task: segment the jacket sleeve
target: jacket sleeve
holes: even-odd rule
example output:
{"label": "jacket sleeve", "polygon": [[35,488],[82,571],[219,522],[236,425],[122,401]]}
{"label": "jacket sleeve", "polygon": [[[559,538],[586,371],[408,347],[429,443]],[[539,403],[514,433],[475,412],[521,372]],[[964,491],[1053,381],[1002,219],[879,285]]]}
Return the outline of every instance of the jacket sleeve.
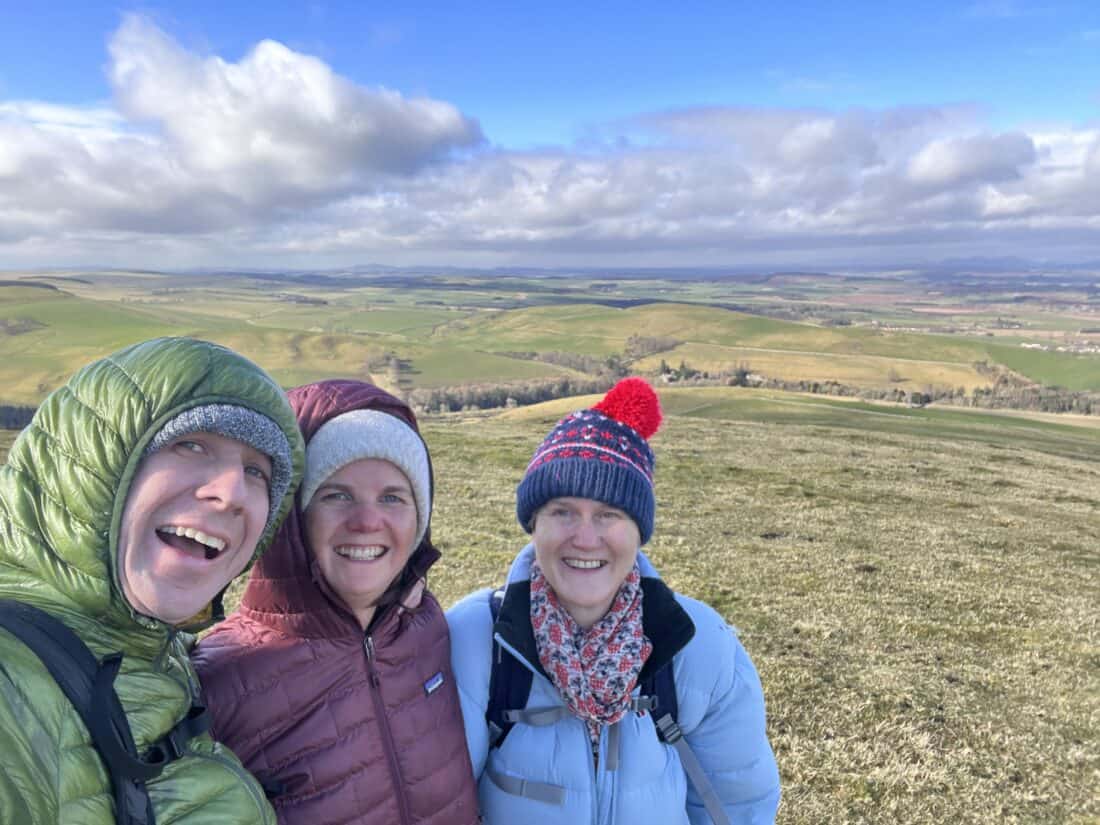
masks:
{"label": "jacket sleeve", "polygon": [[[26,678],[25,670],[13,662],[9,646],[3,644],[0,649],[4,655],[0,660],[0,823],[55,823],[60,821],[59,787],[61,758],[56,727],[63,709],[59,707],[57,717],[49,720],[42,718],[17,685],[17,681],[26,689],[36,683],[34,677]],[[8,670],[14,664],[17,671]]]}
{"label": "jacket sleeve", "polygon": [[[7,760],[5,760],[4,773],[0,775],[0,822],[11,823],[28,823],[56,821],[56,814],[38,807],[32,807],[25,793],[8,772]],[[7,745],[6,736],[0,735],[0,748]]]}
{"label": "jacket sleeve", "polygon": [[[724,665],[709,672],[717,673],[704,715],[698,725],[684,736],[699,760],[730,820],[735,825],[769,825],[775,821],[780,795],[779,778],[776,762],[766,734],[764,698],[761,683],[752,662],[732,629],[715,613],[716,624],[700,629],[713,639],[713,660]],[[689,782],[687,812],[692,825],[712,825],[697,789]]]}
{"label": "jacket sleeve", "polygon": [[488,602],[488,591],[480,591],[464,598],[446,613],[450,631],[452,664],[458,691],[471,763],[475,780],[480,780],[487,761],[489,749],[489,737],[485,714],[488,702],[489,680],[493,651],[492,620]]}

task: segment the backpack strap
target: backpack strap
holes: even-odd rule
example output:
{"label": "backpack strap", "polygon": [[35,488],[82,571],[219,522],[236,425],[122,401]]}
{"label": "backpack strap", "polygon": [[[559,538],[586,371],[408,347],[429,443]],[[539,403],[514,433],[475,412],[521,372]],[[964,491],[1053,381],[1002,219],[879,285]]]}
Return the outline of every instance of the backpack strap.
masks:
{"label": "backpack strap", "polygon": [[[499,747],[513,726],[517,721],[535,724],[552,724],[554,720],[543,721],[538,709],[526,709],[533,678],[531,671],[510,655],[506,655],[494,635],[488,702],[485,716],[489,731],[490,748]],[[504,598],[504,589],[498,589],[489,595],[489,606],[494,624],[499,616]]]}
{"label": "backpack strap", "polygon": [[673,665],[670,661],[642,682],[640,695],[635,701],[635,710],[648,710],[654,722],[659,740],[676,749],[686,775],[703,801],[704,806],[714,825],[730,825],[730,821],[710,780],[687,741],[678,723],[678,700],[675,687]]}
{"label": "backpack strap", "polygon": [[184,718],[179,721],[162,737],[152,744],[146,752],[145,761],[164,764],[179,758],[184,754],[187,744],[196,737],[208,731],[213,723],[209,710],[202,703],[193,703]]}
{"label": "backpack strap", "polygon": [[37,655],[80,716],[108,772],[114,794],[116,821],[122,825],[155,825],[154,811],[144,783],[160,775],[166,763],[179,757],[190,738],[209,729],[209,715],[203,706],[195,704],[184,718],[150,748],[144,760],[138,756],[127,717],[113,685],[122,663],[123,653],[112,653],[98,661],[82,640],[62,622],[46,612],[30,605],[10,600],[0,600],[0,625],[13,634]]}

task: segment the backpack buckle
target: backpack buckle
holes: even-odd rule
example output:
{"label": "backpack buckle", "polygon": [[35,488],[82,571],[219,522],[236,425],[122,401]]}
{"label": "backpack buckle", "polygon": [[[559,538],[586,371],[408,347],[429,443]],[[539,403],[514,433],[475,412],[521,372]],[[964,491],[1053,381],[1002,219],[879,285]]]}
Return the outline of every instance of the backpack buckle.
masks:
{"label": "backpack buckle", "polygon": [[668,744],[673,745],[678,741],[683,738],[682,730],[669,713],[660,718],[653,720],[663,740]]}

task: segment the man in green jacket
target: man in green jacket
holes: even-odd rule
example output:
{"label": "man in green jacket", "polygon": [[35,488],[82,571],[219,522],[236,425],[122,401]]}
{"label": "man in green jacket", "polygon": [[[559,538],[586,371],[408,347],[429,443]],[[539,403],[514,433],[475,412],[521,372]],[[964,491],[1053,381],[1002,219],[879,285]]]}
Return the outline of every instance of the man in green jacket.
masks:
{"label": "man in green jacket", "polygon": [[[291,502],[303,462],[300,433],[281,388],[253,363],[217,345],[186,339],[158,339],[130,347],[87,366],[45,400],[0,467],[0,598],[32,605],[63,621],[99,658],[121,651],[123,663],[114,683],[139,755],[145,754],[198,705],[198,686],[185,649],[187,633],[221,617],[221,594],[266,545]],[[12,634],[0,628],[0,823],[97,825],[116,821],[110,777],[84,723],[40,659]],[[232,753],[202,733],[182,743],[181,754],[145,785],[157,825],[276,822],[262,790]]]}

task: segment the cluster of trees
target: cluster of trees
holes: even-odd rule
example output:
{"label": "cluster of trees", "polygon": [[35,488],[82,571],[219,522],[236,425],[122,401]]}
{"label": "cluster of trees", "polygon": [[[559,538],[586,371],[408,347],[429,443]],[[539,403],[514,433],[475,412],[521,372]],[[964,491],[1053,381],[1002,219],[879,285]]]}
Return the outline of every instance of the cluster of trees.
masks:
{"label": "cluster of trees", "polygon": [[[1100,393],[1068,390],[1031,384],[1021,385],[1012,381],[1000,381],[986,387],[976,387],[969,391],[964,387],[928,385],[921,390],[906,390],[899,387],[885,388],[860,388],[834,381],[799,380],[793,381],[740,373],[726,375],[717,382],[733,386],[755,386],[764,388],[904,403],[921,406],[932,403],[987,409],[1010,409],[1030,411],[1100,415]],[[717,383],[698,377],[691,383]]]}
{"label": "cluster of trees", "polygon": [[627,338],[624,348],[624,358],[631,361],[640,359],[650,355],[671,350],[680,345],[682,341],[671,337],[663,336],[644,336],[633,334]]}
{"label": "cluster of trees", "polygon": [[484,383],[438,388],[419,388],[411,390],[405,399],[419,413],[434,413],[521,406],[571,396],[606,392],[621,376],[605,375],[590,377],[563,376],[558,378],[509,383]]}
{"label": "cluster of trees", "polygon": [[0,429],[21,430],[29,424],[36,410],[35,406],[11,405],[0,405]]}
{"label": "cluster of trees", "polygon": [[596,375],[608,372],[615,372],[622,373],[624,369],[621,358],[617,355],[613,355],[603,358],[582,354],[558,351],[539,352],[531,351],[505,351],[497,354],[507,357],[525,360],[537,361],[563,367],[584,373]]}

